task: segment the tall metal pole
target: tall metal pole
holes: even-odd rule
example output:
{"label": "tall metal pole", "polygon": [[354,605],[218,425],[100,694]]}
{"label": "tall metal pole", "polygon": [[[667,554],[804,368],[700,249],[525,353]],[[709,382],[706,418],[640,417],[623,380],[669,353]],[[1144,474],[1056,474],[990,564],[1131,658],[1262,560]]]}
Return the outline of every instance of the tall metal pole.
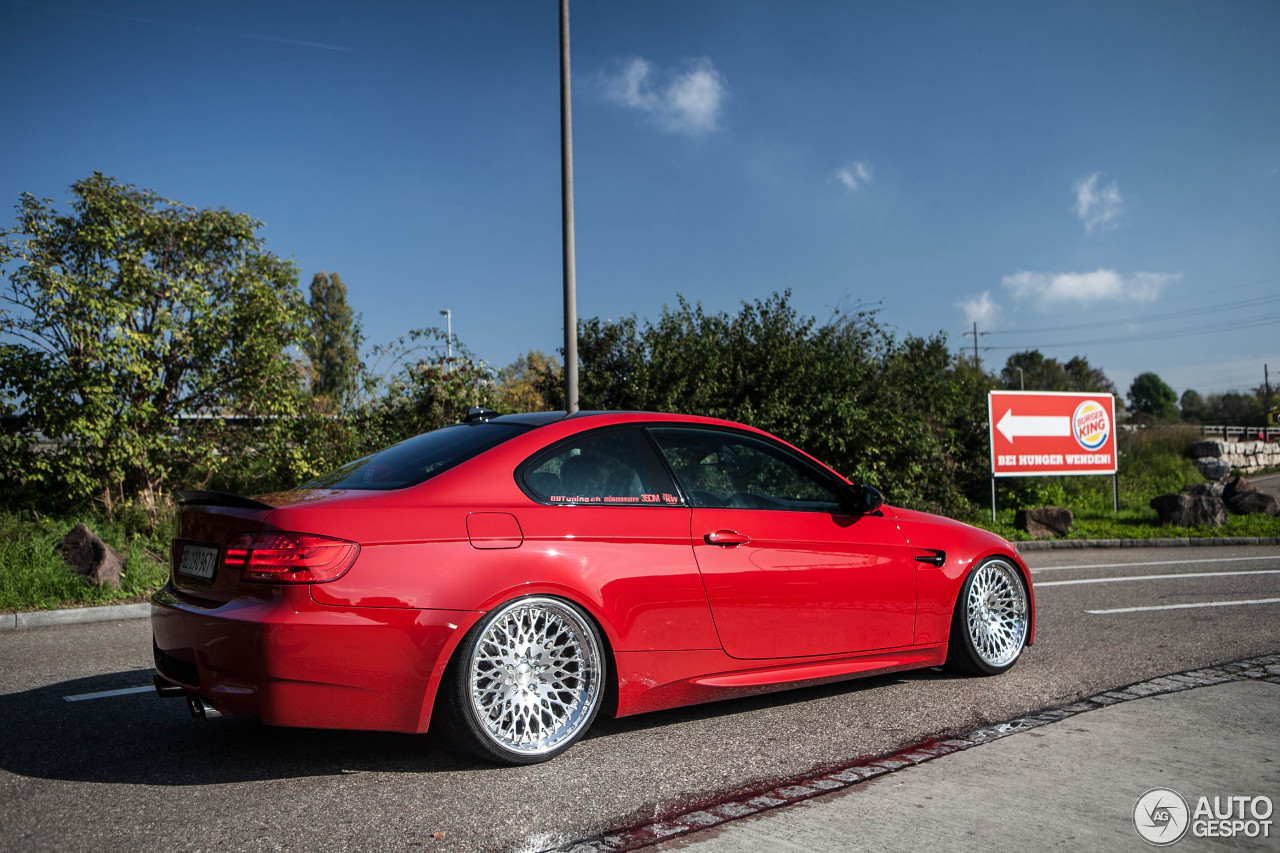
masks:
{"label": "tall metal pole", "polygon": [[569,0],[560,0],[561,147],[562,161],[562,224],[563,258],[565,383],[565,402],[567,413],[578,412],[578,380],[577,325],[574,233],[570,61]]}
{"label": "tall metal pole", "polygon": [[451,320],[451,309],[442,309],[439,313],[446,317],[447,325],[447,371],[451,371],[452,357],[452,343]]}

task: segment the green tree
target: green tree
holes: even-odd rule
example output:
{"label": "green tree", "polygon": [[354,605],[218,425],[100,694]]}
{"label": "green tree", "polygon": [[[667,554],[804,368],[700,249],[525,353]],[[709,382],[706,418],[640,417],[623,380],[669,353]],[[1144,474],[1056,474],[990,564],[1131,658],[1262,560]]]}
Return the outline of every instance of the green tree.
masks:
{"label": "green tree", "polygon": [[[390,445],[407,438],[461,421],[472,406],[492,408],[500,404],[494,371],[476,357],[456,338],[448,339],[444,331],[433,328],[412,331],[385,347],[375,348],[375,356],[390,363],[392,372],[375,397],[357,417],[358,428],[372,441],[371,450]],[[442,355],[445,345],[452,343],[453,359],[447,363]]]}
{"label": "green tree", "polygon": [[1221,425],[1252,426],[1265,426],[1265,413],[1262,402],[1263,393],[1248,394],[1232,391],[1221,394],[1211,394],[1206,402],[1207,413],[1204,422]]}
{"label": "green tree", "polygon": [[310,364],[312,396],[324,401],[323,408],[332,411],[343,411],[353,404],[360,387],[363,368],[359,353],[363,338],[360,321],[348,304],[346,287],[337,273],[322,272],[314,274],[310,287],[310,320],[311,338],[305,350]]}
{"label": "green tree", "polygon": [[532,350],[498,372],[496,392],[499,410],[505,413],[547,411],[563,405],[562,392],[558,395],[546,393],[547,377],[551,378],[551,384],[561,383],[563,379],[562,368],[556,358],[536,350]]}
{"label": "green tree", "polygon": [[1010,390],[1067,391],[1067,376],[1064,368],[1056,359],[1046,358],[1038,349],[1011,354],[1000,374],[1001,387]]}
{"label": "green tree", "polygon": [[710,313],[681,299],[655,322],[626,318],[618,321],[582,320],[579,328],[580,392],[582,408],[632,409],[711,415],[745,422],[775,433],[860,481],[877,484],[894,502],[959,512],[966,491],[984,482],[986,394],[993,384],[990,377],[951,356],[944,337],[897,339],[878,325],[874,313],[837,314],[824,323],[795,311],[787,292],[743,305],[737,313]]}
{"label": "green tree", "polygon": [[[1092,367],[1084,356],[1075,356],[1064,365],[1064,369],[1067,379],[1067,390],[1077,392],[1109,393],[1118,398],[1120,396],[1115,385],[1104,373],[1100,368]],[[1122,406],[1123,401],[1118,400]]]}
{"label": "green tree", "polygon": [[1118,394],[1114,385],[1100,369],[1092,367],[1084,356],[1074,356],[1065,365],[1052,358],[1047,358],[1036,349],[1012,354],[1000,374],[1000,387],[1009,390],[1087,392]]}
{"label": "green tree", "polygon": [[194,209],[97,173],[72,185],[71,212],[59,214],[52,201],[21,194],[16,225],[1,234],[0,263],[9,281],[0,299],[0,389],[26,416],[19,433],[8,436],[0,458],[0,480],[77,502],[94,497],[110,512],[119,501],[162,494],[173,466],[211,464],[215,454],[197,422],[179,430],[181,417],[237,415],[249,419],[290,413],[298,407],[299,370],[287,352],[307,338],[306,307],[298,290],[296,268],[265,250],[254,218],[221,209]]}
{"label": "green tree", "polygon": [[1196,391],[1188,388],[1182,395],[1179,401],[1180,414],[1184,421],[1203,422],[1208,414],[1208,407],[1202,396]]}
{"label": "green tree", "polygon": [[1129,407],[1136,413],[1141,413],[1158,420],[1177,420],[1179,415],[1177,407],[1177,394],[1154,372],[1145,372],[1137,376],[1132,383],[1128,392]]}
{"label": "green tree", "polygon": [[449,340],[442,329],[429,328],[412,331],[385,345],[372,347],[369,365],[363,372],[361,399],[345,412],[334,415],[311,406],[287,418],[275,420],[251,430],[233,430],[217,439],[229,460],[208,476],[205,486],[241,494],[259,494],[291,488],[340,465],[419,434],[462,421],[471,406],[497,407],[498,399],[494,371],[478,359],[455,337],[451,339],[455,358],[446,364],[444,354]]}

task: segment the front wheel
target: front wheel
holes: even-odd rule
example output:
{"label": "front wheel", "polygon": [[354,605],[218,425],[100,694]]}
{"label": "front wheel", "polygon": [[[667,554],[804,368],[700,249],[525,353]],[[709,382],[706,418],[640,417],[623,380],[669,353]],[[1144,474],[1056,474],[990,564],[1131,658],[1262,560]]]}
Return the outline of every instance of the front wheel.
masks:
{"label": "front wheel", "polygon": [[1029,599],[1025,583],[1019,570],[1004,560],[997,558],[982,563],[971,572],[960,590],[953,617],[946,666],[951,670],[974,675],[992,675],[1006,671],[1014,665],[1024,648],[1029,626]]}
{"label": "front wheel", "polygon": [[486,615],[463,639],[447,687],[446,706],[449,735],[457,746],[480,757],[507,764],[530,764],[545,761],[565,751],[586,732],[598,712],[604,687],[605,664],[600,637],[592,621],[578,607],[553,597],[531,597],[510,602]]}

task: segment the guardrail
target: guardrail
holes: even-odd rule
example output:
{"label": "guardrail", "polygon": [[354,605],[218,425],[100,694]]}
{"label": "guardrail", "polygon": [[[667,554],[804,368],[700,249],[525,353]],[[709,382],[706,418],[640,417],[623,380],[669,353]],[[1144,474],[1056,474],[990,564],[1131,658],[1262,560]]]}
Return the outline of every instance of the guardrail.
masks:
{"label": "guardrail", "polygon": [[1273,441],[1280,440],[1280,427],[1256,427],[1213,425],[1201,425],[1201,435],[1207,437],[1220,437],[1226,440],[1249,441]]}

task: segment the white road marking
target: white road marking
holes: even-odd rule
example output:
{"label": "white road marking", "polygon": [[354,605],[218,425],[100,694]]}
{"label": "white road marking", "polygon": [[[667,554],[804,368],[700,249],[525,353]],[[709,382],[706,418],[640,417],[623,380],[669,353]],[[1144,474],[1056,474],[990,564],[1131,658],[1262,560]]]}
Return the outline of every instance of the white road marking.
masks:
{"label": "white road marking", "polygon": [[1234,562],[1246,562],[1262,560],[1275,560],[1280,559],[1280,553],[1271,555],[1248,557],[1224,558],[1213,558],[1182,560],[1170,560],[1106,564],[1077,565],[1036,568],[1031,568],[1032,574],[1049,571],[1061,571],[1081,569],[1098,569],[1161,565],[1171,565]]}
{"label": "white road marking", "polygon": [[1280,574],[1280,569],[1272,570],[1262,570],[1168,574],[1137,576],[1111,577],[1040,582],[1034,585],[1036,589],[1054,586],[1091,584],[1136,581],[1172,579],[1218,577],[1249,575],[1261,575]]}
{"label": "white road marking", "polygon": [[1272,598],[1270,599],[1191,603],[1156,606],[1133,607],[1104,610],[1087,610],[1086,613],[1096,615],[1128,613],[1166,610],[1251,605],[1280,603],[1280,598]]}
{"label": "white road marking", "polygon": [[141,687],[127,688],[105,691],[65,696],[64,700],[72,702],[126,695],[154,692],[155,688],[152,686],[145,686]]}

